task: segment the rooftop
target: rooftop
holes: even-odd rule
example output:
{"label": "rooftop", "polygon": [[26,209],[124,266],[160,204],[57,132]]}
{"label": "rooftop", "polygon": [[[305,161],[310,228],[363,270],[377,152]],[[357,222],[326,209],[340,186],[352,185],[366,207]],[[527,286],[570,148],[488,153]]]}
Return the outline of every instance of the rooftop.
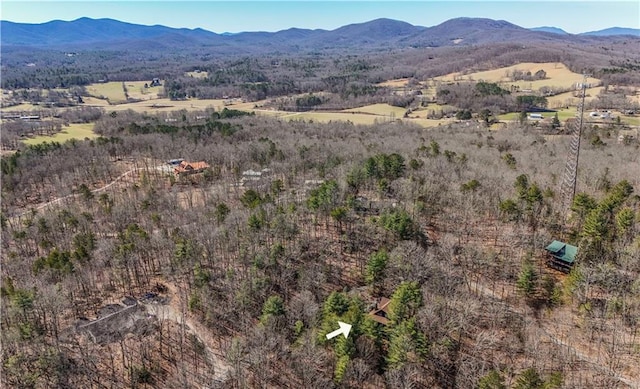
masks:
{"label": "rooftop", "polygon": [[384,325],[386,325],[391,321],[387,318],[388,312],[388,306],[390,302],[390,299],[383,297],[376,300],[376,308],[369,312],[370,317],[375,321]]}
{"label": "rooftop", "polygon": [[191,172],[194,173],[202,171],[205,169],[210,167],[210,165],[203,161],[197,162],[191,162],[183,161],[174,169],[175,173],[179,174],[187,172]]}
{"label": "rooftop", "polygon": [[568,264],[573,264],[574,261],[577,254],[578,248],[560,241],[555,240],[545,248],[553,257],[564,262]]}

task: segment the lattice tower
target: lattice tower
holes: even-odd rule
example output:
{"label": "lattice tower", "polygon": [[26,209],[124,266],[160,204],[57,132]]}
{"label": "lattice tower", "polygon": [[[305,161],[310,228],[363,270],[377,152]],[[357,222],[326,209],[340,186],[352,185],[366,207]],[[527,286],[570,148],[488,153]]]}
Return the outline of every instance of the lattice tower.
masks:
{"label": "lattice tower", "polygon": [[577,111],[577,116],[575,120],[571,121],[567,124],[571,137],[570,144],[567,156],[561,190],[563,204],[563,208],[568,216],[572,205],[576,190],[577,177],[581,137],[583,125],[585,98],[587,86],[587,79],[588,75],[584,74],[582,83],[578,85],[581,91]]}

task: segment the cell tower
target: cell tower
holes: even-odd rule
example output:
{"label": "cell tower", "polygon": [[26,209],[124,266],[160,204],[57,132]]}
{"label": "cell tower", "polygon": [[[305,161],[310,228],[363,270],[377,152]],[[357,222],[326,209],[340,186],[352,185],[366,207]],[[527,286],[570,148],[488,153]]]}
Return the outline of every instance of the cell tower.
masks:
{"label": "cell tower", "polygon": [[577,111],[577,117],[575,121],[570,121],[567,126],[571,132],[571,138],[569,150],[567,157],[561,190],[563,207],[568,218],[571,205],[572,205],[576,190],[577,175],[580,147],[581,137],[583,124],[585,99],[587,84],[587,79],[588,75],[584,73],[582,83],[577,86],[581,89],[581,94]]}

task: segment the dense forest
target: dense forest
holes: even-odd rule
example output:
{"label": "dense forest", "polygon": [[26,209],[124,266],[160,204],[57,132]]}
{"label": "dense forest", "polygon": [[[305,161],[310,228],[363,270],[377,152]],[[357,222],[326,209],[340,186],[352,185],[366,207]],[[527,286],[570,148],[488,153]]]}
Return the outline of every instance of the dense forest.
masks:
{"label": "dense forest", "polygon": [[[538,128],[515,123],[500,132],[466,122],[426,129],[397,121],[369,126],[339,123],[290,122],[228,110],[185,113],[179,122],[167,123],[160,116],[125,111],[102,116],[96,124],[97,139],[30,146],[2,160],[2,383],[8,387],[346,387],[614,388],[632,385],[640,379],[637,348],[640,311],[640,199],[637,194],[640,174],[638,143],[616,143],[616,132],[588,127],[584,137],[598,136],[601,142],[584,142],[578,179],[578,192],[567,219],[558,192],[569,140],[545,136]],[[556,238],[579,246],[578,261],[568,275],[545,266],[544,247]],[[166,160],[206,161],[209,166],[203,173],[182,176],[165,171]],[[327,340],[325,335],[338,328],[338,320],[354,325],[349,336]],[[368,313],[389,298],[384,324]]]}

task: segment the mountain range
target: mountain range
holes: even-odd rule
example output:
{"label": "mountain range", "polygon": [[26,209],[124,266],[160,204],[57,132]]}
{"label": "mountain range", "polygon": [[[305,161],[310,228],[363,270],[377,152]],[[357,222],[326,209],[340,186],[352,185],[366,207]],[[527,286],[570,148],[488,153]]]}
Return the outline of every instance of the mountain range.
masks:
{"label": "mountain range", "polygon": [[640,37],[640,29],[614,27],[603,30],[574,35],[554,27],[524,28],[505,21],[479,18],[455,18],[433,27],[415,26],[405,22],[388,19],[378,19],[363,23],[351,24],[332,30],[292,28],[275,32],[248,32],[219,34],[202,29],[172,28],[159,25],[148,26],[129,23],[111,19],[93,19],[84,17],[71,21],[56,20],[40,24],[31,24],[0,21],[0,42],[3,47],[25,47],[74,50],[91,49],[150,49],[177,48],[189,46],[240,48],[254,47],[280,49],[302,48],[311,49],[323,49],[347,47],[431,47],[481,44],[501,42],[581,41],[621,35]]}

